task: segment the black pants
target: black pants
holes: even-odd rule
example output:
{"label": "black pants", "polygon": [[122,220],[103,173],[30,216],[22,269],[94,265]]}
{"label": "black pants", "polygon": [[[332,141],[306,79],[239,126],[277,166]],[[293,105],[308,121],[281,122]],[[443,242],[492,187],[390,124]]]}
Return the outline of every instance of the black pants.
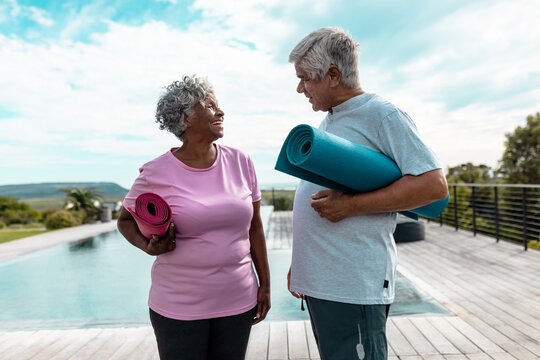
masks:
{"label": "black pants", "polygon": [[239,315],[199,320],[192,320],[188,321],[171,319],[163,316],[150,309],[150,318],[157,341],[158,349],[161,360],[244,360],[253,319],[256,313],[256,306],[252,309]]}
{"label": "black pants", "polygon": [[360,305],[337,302],[307,297],[307,303],[314,334],[322,360],[349,360],[353,359],[368,360],[386,360],[388,356],[386,333],[386,323],[390,305]]}

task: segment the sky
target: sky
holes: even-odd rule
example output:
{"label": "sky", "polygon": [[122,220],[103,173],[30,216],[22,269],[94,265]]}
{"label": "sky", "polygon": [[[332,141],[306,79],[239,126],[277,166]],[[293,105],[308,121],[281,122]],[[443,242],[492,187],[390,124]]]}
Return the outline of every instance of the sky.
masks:
{"label": "sky", "polygon": [[303,123],[317,126],[326,114],[313,111],[305,96],[296,92],[297,79],[293,65],[288,63],[288,52],[309,32],[323,26],[338,26],[349,32],[360,44],[359,74],[362,87],[368,93],[377,93],[405,111],[412,117],[422,137],[438,156],[444,169],[468,162],[496,167],[504,151],[505,134],[526,123],[526,116],[540,111],[540,0],[417,0],[413,1],[313,0],[257,0],[235,1],[209,0],[153,0],[144,1],[110,0],[86,1],[0,0],[0,185],[21,183],[111,181],[129,189],[143,164],[182,143],[171,134],[159,129],[154,117],[156,103],[165,86],[187,74],[205,76],[213,84],[219,104],[225,113],[225,137],[218,142],[244,150],[252,157],[261,185],[296,182],[294,178],[273,170],[282,142],[294,126]]}

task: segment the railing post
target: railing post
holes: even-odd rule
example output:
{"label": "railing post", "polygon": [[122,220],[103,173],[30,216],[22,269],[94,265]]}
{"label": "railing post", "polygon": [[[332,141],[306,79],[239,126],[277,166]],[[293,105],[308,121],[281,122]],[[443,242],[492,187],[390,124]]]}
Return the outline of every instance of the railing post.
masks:
{"label": "railing post", "polygon": [[526,195],[526,189],[524,186],[522,189],[522,212],[523,232],[523,236],[524,248],[525,252],[528,248],[527,231],[527,207],[526,200],[527,202]]}
{"label": "railing post", "polygon": [[495,227],[495,231],[496,241],[499,242],[499,237],[500,239],[499,232],[499,220],[498,201],[498,189],[495,185],[494,190],[494,213]]}
{"label": "railing post", "polygon": [[472,186],[472,193],[471,200],[472,204],[473,226],[473,234],[475,237],[477,233],[476,224],[476,213],[475,194],[475,188],[476,187]]}
{"label": "railing post", "polygon": [[453,189],[454,205],[454,221],[455,229],[457,232],[458,228],[458,217],[457,198],[457,185],[454,185]]}
{"label": "railing post", "polygon": [[275,209],[275,200],[274,189],[272,186],[272,207],[273,205]]}

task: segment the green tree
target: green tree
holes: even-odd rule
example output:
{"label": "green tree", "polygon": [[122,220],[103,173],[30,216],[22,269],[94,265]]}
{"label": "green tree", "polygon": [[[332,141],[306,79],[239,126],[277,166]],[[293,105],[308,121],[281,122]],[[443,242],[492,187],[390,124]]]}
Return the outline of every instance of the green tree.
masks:
{"label": "green tree", "polygon": [[7,224],[25,224],[40,220],[41,218],[41,213],[33,209],[31,209],[29,205],[23,202],[19,202],[19,200],[15,198],[11,197],[0,196],[0,220]]}
{"label": "green tree", "polygon": [[498,173],[500,173],[506,183],[521,184],[540,184],[540,112],[535,115],[529,115],[525,126],[519,126],[511,133],[506,133],[505,149],[502,158],[499,163]]}
{"label": "green tree", "polygon": [[64,207],[65,209],[75,211],[83,211],[87,214],[88,218],[84,220],[90,220],[97,216],[100,212],[99,207],[102,200],[102,196],[100,192],[91,187],[85,187],[81,188],[73,187],[68,188],[64,188],[59,190],[66,193],[66,197]]}
{"label": "green tree", "polygon": [[491,167],[487,165],[483,164],[475,165],[469,162],[453,167],[449,167],[446,176],[448,183],[489,183],[494,182],[494,173]]}

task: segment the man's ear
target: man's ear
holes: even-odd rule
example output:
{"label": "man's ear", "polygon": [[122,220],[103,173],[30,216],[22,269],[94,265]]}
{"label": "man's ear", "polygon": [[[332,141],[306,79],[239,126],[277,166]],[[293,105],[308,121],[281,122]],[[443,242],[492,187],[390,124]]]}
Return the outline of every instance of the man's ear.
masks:
{"label": "man's ear", "polygon": [[341,73],[338,67],[337,66],[332,64],[329,69],[328,72],[328,73],[330,80],[330,85],[331,87],[335,87],[339,85],[341,81]]}

